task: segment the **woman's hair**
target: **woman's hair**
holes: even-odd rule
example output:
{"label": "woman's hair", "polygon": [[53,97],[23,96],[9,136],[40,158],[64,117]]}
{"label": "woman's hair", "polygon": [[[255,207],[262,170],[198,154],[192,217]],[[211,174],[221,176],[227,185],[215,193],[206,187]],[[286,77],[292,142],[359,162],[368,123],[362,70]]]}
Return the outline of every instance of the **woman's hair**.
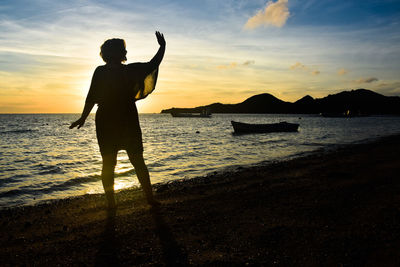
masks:
{"label": "woman's hair", "polygon": [[102,44],[100,55],[102,58],[106,63],[113,62],[123,62],[127,60],[126,55],[127,54],[125,42],[123,39],[118,39],[115,38],[107,40]]}

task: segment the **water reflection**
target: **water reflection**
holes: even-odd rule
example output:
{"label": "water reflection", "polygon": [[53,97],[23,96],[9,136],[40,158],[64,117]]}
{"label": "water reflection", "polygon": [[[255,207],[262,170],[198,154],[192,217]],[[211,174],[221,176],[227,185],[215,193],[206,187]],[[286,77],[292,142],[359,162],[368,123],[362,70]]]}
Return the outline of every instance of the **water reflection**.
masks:
{"label": "water reflection", "polygon": [[[400,117],[376,116],[346,119],[336,118],[323,118],[312,115],[302,115],[301,122],[296,115],[265,114],[261,115],[247,114],[215,114],[212,119],[203,119],[173,118],[164,114],[144,114],[140,116],[144,140],[144,154],[153,183],[162,182],[204,175],[208,172],[235,165],[242,165],[287,158],[296,154],[338,144],[344,144],[366,139],[400,132]],[[103,193],[100,179],[101,161],[95,134],[94,123],[89,123],[94,117],[89,117],[87,126],[73,132],[65,128],[65,123],[73,120],[77,115],[34,114],[30,115],[0,115],[1,136],[0,141],[1,154],[0,166],[4,171],[0,172],[0,207],[18,204],[33,204],[37,201],[90,193]],[[299,133],[294,134],[277,133],[240,136],[232,136],[231,120],[253,123],[270,123],[284,121],[300,123]],[[125,152],[119,152],[115,181],[117,190],[138,185],[137,178]]]}

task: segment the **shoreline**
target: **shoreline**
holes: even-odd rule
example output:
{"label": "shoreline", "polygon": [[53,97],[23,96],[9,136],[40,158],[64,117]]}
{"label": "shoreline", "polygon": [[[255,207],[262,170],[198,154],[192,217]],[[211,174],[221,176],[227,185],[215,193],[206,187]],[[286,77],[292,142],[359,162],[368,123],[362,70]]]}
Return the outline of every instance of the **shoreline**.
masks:
{"label": "shoreline", "polygon": [[[156,193],[159,188],[165,188],[166,185],[170,186],[172,184],[179,187],[182,184],[188,183],[191,184],[196,184],[198,180],[201,184],[206,177],[215,177],[219,176],[223,177],[227,174],[231,174],[244,169],[249,169],[269,166],[269,165],[282,163],[301,158],[316,156],[322,154],[328,154],[336,151],[345,148],[376,142],[386,138],[390,138],[394,136],[400,135],[400,134],[393,134],[385,136],[372,137],[360,140],[347,144],[336,144],[327,146],[323,146],[310,151],[299,152],[295,154],[274,159],[273,160],[261,161],[253,163],[240,165],[232,165],[219,168],[213,171],[210,171],[198,176],[188,177],[162,182],[152,184],[153,189]],[[33,203],[13,205],[9,207],[0,207],[0,212],[15,209],[33,208],[37,206],[51,205],[54,203],[62,201],[70,201],[76,198],[83,198],[93,196],[100,196],[105,193],[94,193],[92,194],[88,194],[69,196],[62,198],[57,198],[37,201]],[[141,187],[135,186],[128,188],[120,189],[114,192],[119,193],[125,191],[133,192],[137,191],[141,191]]]}
{"label": "shoreline", "polygon": [[400,135],[394,135],[358,144],[346,145],[330,151],[320,151],[286,161],[280,161],[258,166],[239,166],[228,171],[185,180],[174,181],[155,186],[156,196],[162,204],[159,209],[151,209],[146,205],[141,191],[136,189],[125,189],[117,193],[118,210],[115,217],[109,217],[106,212],[104,194],[95,194],[52,201],[32,206],[24,206],[0,210],[1,240],[0,260],[5,266],[26,265],[95,265],[104,266],[112,262],[122,266],[143,265],[245,265],[299,265],[303,266],[340,265],[394,265],[400,263],[400,181],[396,178],[400,172]]}

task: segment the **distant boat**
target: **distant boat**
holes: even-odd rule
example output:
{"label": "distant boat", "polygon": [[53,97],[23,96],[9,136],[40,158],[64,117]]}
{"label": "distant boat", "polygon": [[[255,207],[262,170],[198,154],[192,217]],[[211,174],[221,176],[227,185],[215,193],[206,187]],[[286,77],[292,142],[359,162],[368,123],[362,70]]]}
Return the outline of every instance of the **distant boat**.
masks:
{"label": "distant boat", "polygon": [[337,112],[329,112],[321,113],[320,115],[323,117],[340,118],[360,117],[364,117],[369,116],[369,114],[363,113],[359,111],[357,112],[353,112],[349,110],[345,111],[347,112],[341,112],[343,113]]}
{"label": "distant boat", "polygon": [[209,118],[211,117],[211,113],[210,112],[205,110],[200,113],[185,113],[171,112],[171,115],[174,117],[182,117],[199,118]]}
{"label": "distant boat", "polygon": [[235,133],[258,133],[279,132],[295,132],[298,130],[299,124],[284,122],[275,123],[271,124],[253,124],[231,121]]}

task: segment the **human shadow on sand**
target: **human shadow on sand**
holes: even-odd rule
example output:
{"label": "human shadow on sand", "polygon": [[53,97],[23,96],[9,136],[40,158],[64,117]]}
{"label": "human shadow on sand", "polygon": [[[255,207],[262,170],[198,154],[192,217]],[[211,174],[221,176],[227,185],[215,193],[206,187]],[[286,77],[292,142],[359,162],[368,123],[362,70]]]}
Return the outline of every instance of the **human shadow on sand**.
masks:
{"label": "human shadow on sand", "polygon": [[100,240],[98,253],[97,253],[95,262],[95,266],[117,266],[115,267],[122,266],[118,257],[118,252],[120,247],[120,243],[116,238],[115,224],[116,214],[116,209],[112,209],[107,211],[107,216],[106,223],[104,231],[101,236],[101,240]]}
{"label": "human shadow on sand", "polygon": [[170,228],[164,220],[161,212],[160,207],[153,207],[149,210],[151,211],[155,227],[155,231],[159,239],[162,250],[164,261],[167,266],[187,266],[189,265],[187,257],[187,254],[182,247],[178,244],[173,235]]}
{"label": "human shadow on sand", "polygon": [[[159,239],[159,242],[163,259],[165,266],[187,266],[189,265],[186,252],[177,242],[174,237],[170,228],[163,218],[160,207],[152,207],[149,211],[153,220],[155,236]],[[100,239],[98,251],[96,255],[95,266],[122,266],[121,260],[118,256],[121,249],[121,243],[116,237],[115,223],[116,217],[116,210],[108,211],[105,228]]]}

